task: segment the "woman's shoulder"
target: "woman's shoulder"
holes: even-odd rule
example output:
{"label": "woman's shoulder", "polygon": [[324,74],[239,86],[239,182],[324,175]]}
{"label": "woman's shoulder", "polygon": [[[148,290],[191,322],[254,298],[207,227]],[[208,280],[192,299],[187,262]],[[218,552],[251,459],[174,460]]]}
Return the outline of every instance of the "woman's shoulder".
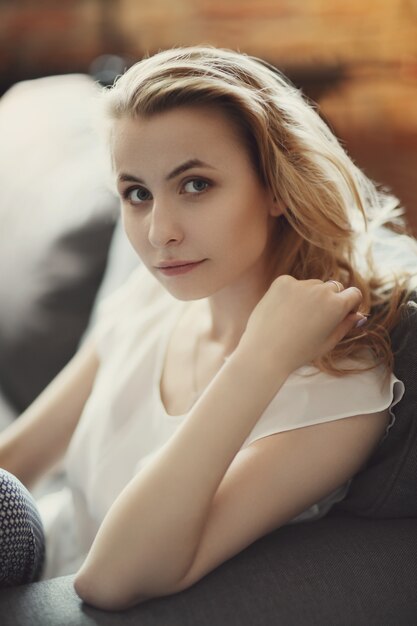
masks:
{"label": "woman's shoulder", "polygon": [[404,392],[404,385],[384,364],[376,365],[355,359],[345,359],[342,364],[347,373],[337,376],[317,369],[313,366],[306,366],[298,370],[292,376],[290,382],[293,392],[303,390],[308,397],[310,406],[334,418],[358,414],[362,414],[381,411],[400,400]]}
{"label": "woman's shoulder", "polygon": [[[271,402],[246,441],[245,446],[259,438],[276,433],[354,416],[375,413],[391,408],[400,401],[404,393],[404,384],[382,364],[371,369],[337,376],[322,371],[311,364],[295,370]],[[350,362],[350,366],[360,366],[358,362]]]}

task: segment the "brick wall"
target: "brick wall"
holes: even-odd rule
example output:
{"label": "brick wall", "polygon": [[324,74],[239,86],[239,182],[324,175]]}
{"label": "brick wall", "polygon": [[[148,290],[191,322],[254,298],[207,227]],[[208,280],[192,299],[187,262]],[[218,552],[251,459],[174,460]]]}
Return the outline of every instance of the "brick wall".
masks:
{"label": "brick wall", "polygon": [[[311,96],[319,98],[321,109],[356,160],[374,178],[393,188],[406,205],[413,228],[417,235],[417,188],[414,174],[417,162],[417,0],[0,0],[0,75],[5,86],[17,80],[47,74],[88,70],[93,59],[102,53],[118,53],[136,59],[145,53],[172,46],[205,43],[238,49],[263,57],[290,72]],[[340,72],[345,79],[334,82]],[[331,88],[323,93],[323,86]]]}
{"label": "brick wall", "polygon": [[404,59],[417,53],[417,2],[413,0],[175,0],[153,0],[149,2],[134,0],[119,0],[118,27],[128,41],[132,50],[153,50],[174,45],[206,42],[234,48],[240,47],[251,53],[293,63],[304,63],[318,60],[322,62],[337,59],[349,62],[377,59],[381,61]]}
{"label": "brick wall", "polygon": [[0,69],[7,72],[10,65],[40,71],[54,69],[68,70],[72,68],[87,67],[95,55],[105,52],[129,53],[135,57],[164,47],[205,43],[241,49],[283,64],[308,64],[341,62],[354,65],[365,61],[382,63],[415,61],[417,57],[417,0],[113,0],[0,0]]}
{"label": "brick wall", "polygon": [[3,0],[0,4],[0,72],[9,76],[12,73],[29,76],[71,71],[75,69],[87,67],[91,59],[101,52],[102,44],[100,37],[100,13],[98,0],[20,0],[16,2]]}

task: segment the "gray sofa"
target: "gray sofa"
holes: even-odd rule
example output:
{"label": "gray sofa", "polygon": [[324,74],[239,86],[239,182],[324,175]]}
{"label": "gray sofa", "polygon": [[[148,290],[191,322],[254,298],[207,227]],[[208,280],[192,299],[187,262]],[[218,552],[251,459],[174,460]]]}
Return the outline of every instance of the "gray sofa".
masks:
{"label": "gray sofa", "polygon": [[[0,626],[61,626],[101,624],[156,626],[303,626],[328,624],[334,626],[410,626],[417,623],[417,307],[412,301],[392,337],[396,351],[395,372],[406,383],[406,395],[395,408],[396,421],[387,438],[354,480],[347,498],[333,508],[323,520],[284,527],[264,537],[181,594],[150,601],[122,613],[106,613],[83,605],[73,591],[71,576],[0,591]],[[118,218],[118,201],[107,185],[108,168],[91,128],[88,114],[94,101],[95,85],[86,76],[44,78],[16,86],[0,102],[0,292],[0,429],[26,407],[70,357],[94,320],[95,307],[100,298],[121,283],[137,262],[124,237]]]}

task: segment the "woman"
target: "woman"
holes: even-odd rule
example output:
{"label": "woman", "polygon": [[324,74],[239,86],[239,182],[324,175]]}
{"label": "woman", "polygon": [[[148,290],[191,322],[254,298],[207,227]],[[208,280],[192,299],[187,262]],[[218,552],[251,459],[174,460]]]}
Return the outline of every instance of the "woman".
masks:
{"label": "woman", "polygon": [[98,325],[88,342],[27,412],[2,436],[0,464],[29,486],[65,452],[69,491],[60,495],[53,518],[48,520],[41,502],[47,537],[47,557],[43,577],[76,572],[75,589],[85,601],[105,609],[116,609],[185,589],[258,538],[282,525],[323,517],[334,503],[345,497],[352,479],[390,430],[394,418],[389,409],[402,397],[403,385],[391,372],[392,360],[388,337],[408,288],[408,276],[377,273],[368,247],[373,241],[375,225],[399,217],[394,199],[383,194],[355,167],[318,115],[280,74],[262,62],[234,52],[209,48],[167,50],[132,66],[103,97],[109,123],[109,141],[126,233],[143,264],[120,290],[103,304]]}

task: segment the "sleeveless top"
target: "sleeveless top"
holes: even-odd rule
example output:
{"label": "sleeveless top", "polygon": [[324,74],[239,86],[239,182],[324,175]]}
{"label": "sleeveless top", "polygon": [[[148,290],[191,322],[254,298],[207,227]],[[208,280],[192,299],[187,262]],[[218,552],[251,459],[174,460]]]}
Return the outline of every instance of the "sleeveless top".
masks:
{"label": "sleeveless top", "polygon": [[[187,303],[176,300],[141,266],[130,277],[124,285],[102,302],[93,334],[100,359],[100,365],[93,388],[68,448],[65,461],[68,485],[58,493],[43,497],[39,504],[46,531],[47,555],[43,578],[47,578],[74,573],[82,563],[100,525],[115,499],[133,477],[174,433],[189,414],[173,416],[167,413],[160,396],[160,382],[166,349],[172,330]],[[258,439],[275,433],[356,415],[380,411],[397,403],[404,393],[404,385],[392,374],[387,376],[384,367],[341,377],[330,376],[309,365],[291,374],[264,412],[243,444],[241,450]],[[350,485],[350,481],[289,522],[295,523],[319,518],[326,514],[332,505],[345,497]],[[391,412],[391,421],[386,430],[384,439],[396,419]]]}

